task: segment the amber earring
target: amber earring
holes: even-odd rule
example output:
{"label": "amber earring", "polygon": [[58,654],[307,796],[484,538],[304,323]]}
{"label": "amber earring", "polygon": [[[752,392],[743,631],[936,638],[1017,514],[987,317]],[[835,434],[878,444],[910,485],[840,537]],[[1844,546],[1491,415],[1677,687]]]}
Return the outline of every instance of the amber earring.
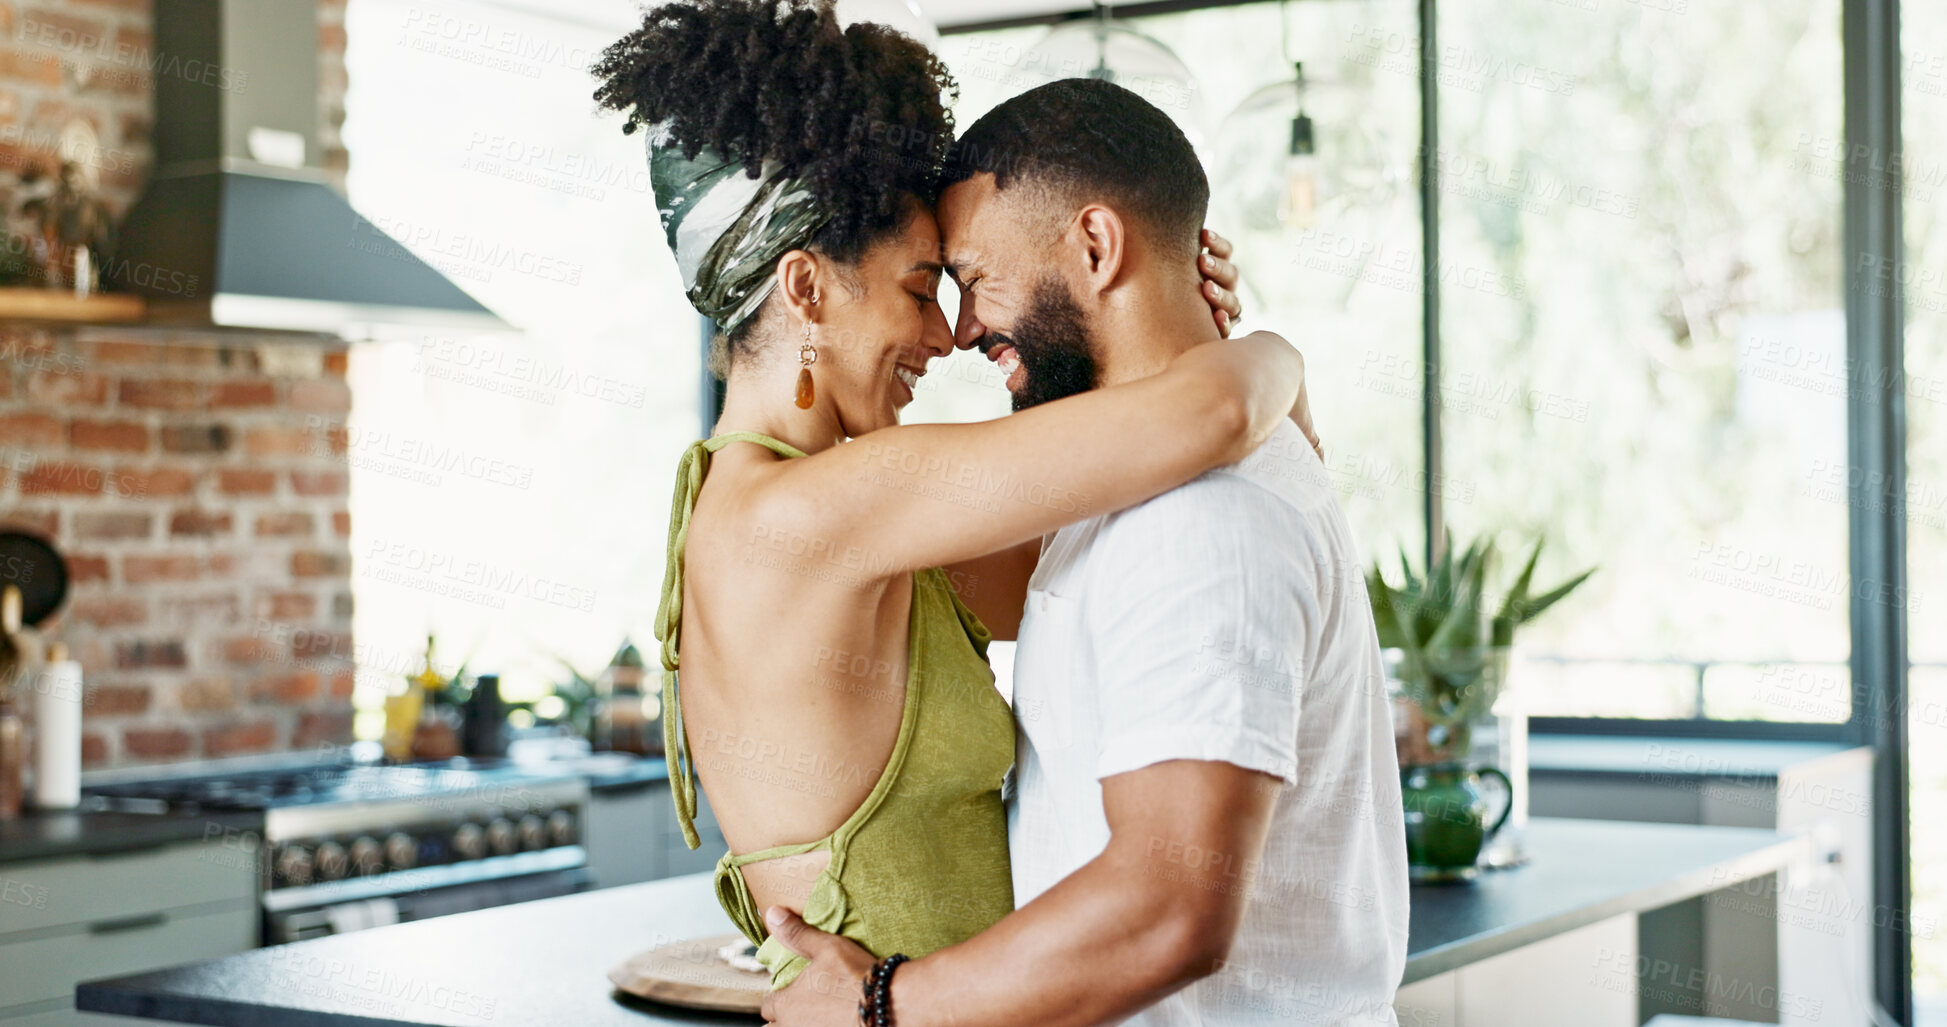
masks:
{"label": "amber earring", "polygon": [[804,325],[804,339],[800,349],[801,370],[797,380],[796,395],[796,405],[801,409],[810,409],[815,401],[815,388],[810,368],[817,359],[817,349],[811,344],[812,324],[808,321]]}

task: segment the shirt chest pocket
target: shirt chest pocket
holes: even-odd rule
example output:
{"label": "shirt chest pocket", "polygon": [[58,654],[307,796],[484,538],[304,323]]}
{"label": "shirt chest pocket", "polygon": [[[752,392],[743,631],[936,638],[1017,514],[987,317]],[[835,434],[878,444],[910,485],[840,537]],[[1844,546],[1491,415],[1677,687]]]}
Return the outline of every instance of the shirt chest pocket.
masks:
{"label": "shirt chest pocket", "polygon": [[1093,692],[1087,664],[1088,641],[1084,633],[1078,600],[1043,590],[1030,590],[1017,646],[1015,668],[1015,716],[1023,733],[1043,757],[1070,751],[1077,743],[1078,709]]}

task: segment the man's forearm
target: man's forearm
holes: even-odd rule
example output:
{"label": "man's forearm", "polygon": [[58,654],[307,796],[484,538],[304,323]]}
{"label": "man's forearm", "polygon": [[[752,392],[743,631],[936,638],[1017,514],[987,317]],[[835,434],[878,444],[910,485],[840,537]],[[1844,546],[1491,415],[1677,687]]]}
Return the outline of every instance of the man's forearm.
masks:
{"label": "man's forearm", "polygon": [[977,937],[903,966],[894,977],[893,1007],[900,1027],[1082,1027],[1121,1019],[1214,970],[1234,929],[1234,918],[1191,889],[1153,877],[1161,868],[1140,855],[1118,855],[1113,848]]}
{"label": "man's forearm", "polygon": [[[900,1027],[1080,1027],[1120,1020],[1219,968],[1237,933],[1263,849],[1278,789],[1276,778],[1221,761],[1177,759],[1102,778],[1103,811],[1112,837],[1102,853],[1043,894],[972,939],[907,964],[893,977],[892,1008]],[[873,965],[872,954],[854,943],[816,930],[780,907],[766,914],[775,938],[810,960],[794,984],[765,998],[765,1016],[774,1023],[838,1025],[852,1021],[861,981]]]}

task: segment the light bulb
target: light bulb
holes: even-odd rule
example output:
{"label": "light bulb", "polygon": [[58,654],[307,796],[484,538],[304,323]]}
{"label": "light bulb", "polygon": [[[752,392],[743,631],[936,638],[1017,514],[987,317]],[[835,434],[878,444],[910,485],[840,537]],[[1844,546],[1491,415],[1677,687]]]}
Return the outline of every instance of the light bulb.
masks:
{"label": "light bulb", "polygon": [[1215,136],[1211,162],[1213,223],[1238,231],[1277,232],[1288,228],[1349,227],[1348,220],[1368,219],[1391,205],[1405,179],[1383,127],[1360,108],[1368,95],[1341,82],[1313,80],[1299,67],[1291,78],[1257,89],[1224,119]]}
{"label": "light bulb", "polygon": [[[1343,311],[1354,291],[1369,281],[1364,268],[1380,254],[1417,241],[1400,235],[1404,155],[1369,109],[1372,91],[1341,80],[1316,80],[1294,65],[1292,76],[1257,89],[1223,120],[1214,138],[1210,160],[1212,191],[1210,223],[1234,241],[1245,264],[1280,268],[1281,302],[1310,310]],[[1353,254],[1347,260],[1331,255],[1341,248]]]}
{"label": "light bulb", "polygon": [[1278,215],[1280,222],[1289,226],[1308,227],[1316,214],[1318,194],[1318,161],[1311,119],[1301,111],[1294,119],[1291,126],[1291,140],[1284,162],[1285,191]]}

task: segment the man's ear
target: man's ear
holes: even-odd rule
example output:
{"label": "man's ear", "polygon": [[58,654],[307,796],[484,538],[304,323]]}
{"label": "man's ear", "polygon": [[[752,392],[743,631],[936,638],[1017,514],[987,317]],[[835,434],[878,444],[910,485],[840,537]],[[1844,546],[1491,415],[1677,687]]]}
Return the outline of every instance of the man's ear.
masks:
{"label": "man's ear", "polygon": [[1118,278],[1122,264],[1126,258],[1128,238],[1124,222],[1116,212],[1105,206],[1091,204],[1083,208],[1076,216],[1074,228],[1086,262],[1084,279],[1094,292],[1106,291]]}
{"label": "man's ear", "polygon": [[816,308],[823,295],[822,281],[824,277],[822,265],[818,257],[801,249],[788,252],[780,259],[776,270],[778,294],[792,318],[801,323],[815,320]]}

